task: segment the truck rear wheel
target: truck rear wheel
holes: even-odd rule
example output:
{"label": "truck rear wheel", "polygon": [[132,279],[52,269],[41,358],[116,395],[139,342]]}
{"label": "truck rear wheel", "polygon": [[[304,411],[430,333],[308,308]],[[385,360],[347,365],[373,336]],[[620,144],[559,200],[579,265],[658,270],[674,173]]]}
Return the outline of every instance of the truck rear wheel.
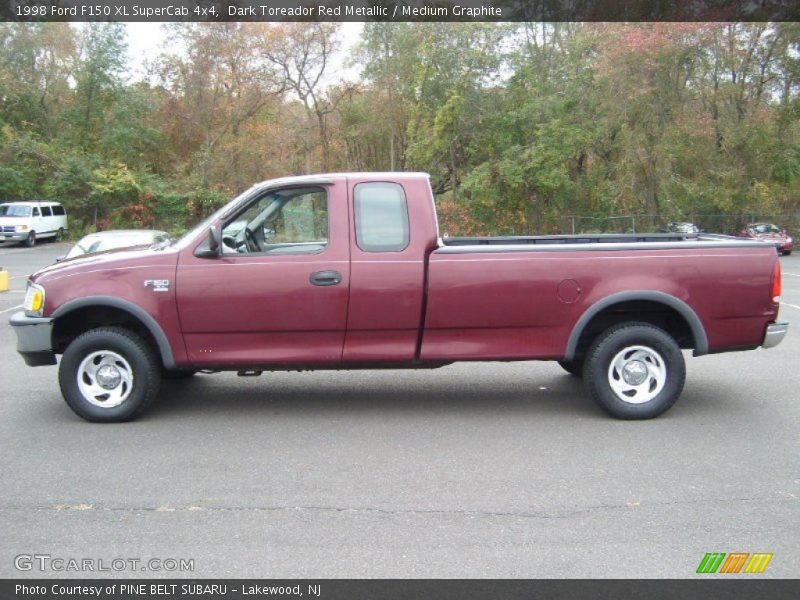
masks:
{"label": "truck rear wheel", "polygon": [[660,415],[673,405],[682,391],[685,379],[685,363],[679,346],[671,336],[661,329],[647,323],[632,322],[615,326],[608,329],[595,340],[586,356],[584,371],[584,383],[592,399],[611,416],[622,419],[649,419]]}
{"label": "truck rear wheel", "polygon": [[157,395],[160,383],[160,366],[153,351],[141,337],[123,328],[109,327],[91,330],[81,335],[71,342],[64,353],[59,370],[59,382],[64,399],[73,411],[86,420],[97,422],[118,422],[130,420],[140,415],[153,401]]}

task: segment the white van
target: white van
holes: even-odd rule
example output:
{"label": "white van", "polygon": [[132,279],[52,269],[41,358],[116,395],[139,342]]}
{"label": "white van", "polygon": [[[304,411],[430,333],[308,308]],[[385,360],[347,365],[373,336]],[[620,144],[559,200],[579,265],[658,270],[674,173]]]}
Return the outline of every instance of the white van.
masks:
{"label": "white van", "polygon": [[0,242],[20,242],[29,247],[33,247],[38,239],[47,238],[62,239],[68,228],[66,211],[60,203],[47,201],[26,201],[0,204]]}

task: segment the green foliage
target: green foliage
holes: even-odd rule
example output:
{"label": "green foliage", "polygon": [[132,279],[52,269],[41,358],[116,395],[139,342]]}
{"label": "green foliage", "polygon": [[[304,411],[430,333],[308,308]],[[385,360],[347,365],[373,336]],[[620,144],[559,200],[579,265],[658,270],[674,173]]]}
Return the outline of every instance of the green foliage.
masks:
{"label": "green foliage", "polygon": [[327,52],[336,45],[336,28],[298,23],[288,26],[260,23],[170,24],[174,48],[161,55],[144,81],[131,81],[125,67],[125,26],[112,23],[78,27],[63,23],[4,23],[0,25],[0,196],[4,199],[51,198],[63,201],[70,211],[73,231],[101,226],[152,226],[180,232],[259,179],[322,170],[421,170],[430,172],[444,231],[450,234],[548,233],[570,228],[577,218],[587,229],[610,230],[609,218],[633,214],[652,214],[652,223],[717,213],[726,225],[745,213],[796,213],[800,208],[800,26],[796,23],[553,23],[366,23],[351,62],[363,69],[359,84],[331,81]]}

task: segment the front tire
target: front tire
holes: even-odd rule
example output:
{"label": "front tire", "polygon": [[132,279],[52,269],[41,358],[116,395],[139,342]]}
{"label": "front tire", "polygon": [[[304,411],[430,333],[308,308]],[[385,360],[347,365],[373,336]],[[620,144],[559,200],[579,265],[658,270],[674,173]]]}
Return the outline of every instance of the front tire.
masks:
{"label": "front tire", "polygon": [[24,246],[30,248],[35,246],[36,242],[36,236],[35,231],[31,231],[26,238],[23,243]]}
{"label": "front tire", "polygon": [[137,417],[148,408],[157,396],[160,383],[161,368],[152,349],[140,336],[126,329],[114,327],[107,327],[88,331],[72,341],[64,353],[59,369],[59,382],[65,401],[76,414],[87,420],[95,422],[118,422],[127,421]]}
{"label": "front tire", "polygon": [[610,415],[620,419],[650,419],[662,414],[674,404],[682,391],[685,379],[685,363],[680,348],[674,339],[662,329],[646,323],[634,322],[613,326],[597,337],[586,356],[584,371],[584,380],[588,393],[597,404]]}
{"label": "front tire", "polygon": [[568,373],[576,377],[581,378],[583,375],[583,371],[584,363],[583,359],[578,359],[571,361],[558,361],[558,364]]}
{"label": "front tire", "polygon": [[196,374],[196,371],[192,369],[163,369],[161,374],[162,380],[183,380],[188,379],[192,377]]}

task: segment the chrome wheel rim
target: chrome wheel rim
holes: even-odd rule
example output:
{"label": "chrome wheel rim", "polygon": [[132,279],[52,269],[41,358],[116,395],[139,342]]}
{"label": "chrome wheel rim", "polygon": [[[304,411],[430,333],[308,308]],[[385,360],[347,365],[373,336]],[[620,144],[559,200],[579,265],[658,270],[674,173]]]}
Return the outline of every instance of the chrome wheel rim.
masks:
{"label": "chrome wheel rim", "polygon": [[625,348],[615,355],[609,366],[608,373],[608,383],[615,396],[624,402],[634,404],[646,403],[656,397],[664,388],[667,377],[666,363],[660,354],[651,348],[644,346],[631,346]]}
{"label": "chrome wheel rim", "polygon": [[112,408],[120,405],[128,399],[132,390],[134,379],[133,371],[127,360],[117,353],[106,350],[90,353],[80,364],[77,374],[77,382],[80,392],[87,401],[93,405],[104,408]]}

